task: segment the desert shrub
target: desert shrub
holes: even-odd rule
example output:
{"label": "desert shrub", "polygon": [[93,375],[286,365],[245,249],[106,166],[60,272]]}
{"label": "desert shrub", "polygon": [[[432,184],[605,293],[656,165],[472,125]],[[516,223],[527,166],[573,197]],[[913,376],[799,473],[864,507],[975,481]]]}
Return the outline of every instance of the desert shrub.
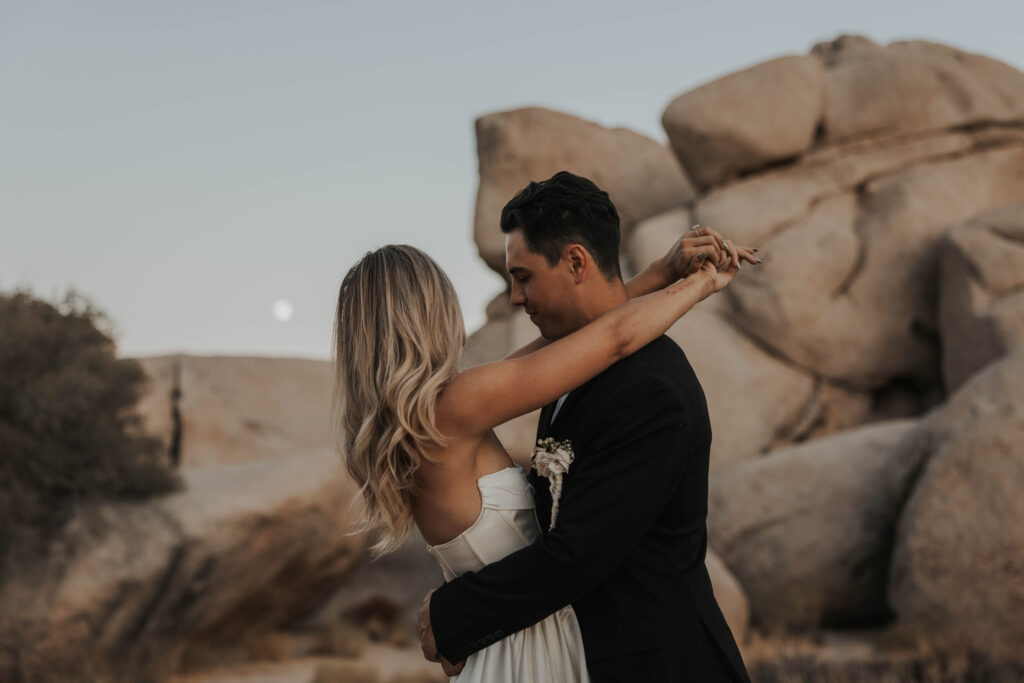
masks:
{"label": "desert shrub", "polygon": [[25,291],[0,294],[0,557],[17,542],[44,539],[66,519],[77,503],[104,498],[136,498],[179,488],[179,477],[165,465],[161,441],[143,433],[136,405],[145,387],[146,376],[137,361],[117,358],[108,318],[84,298],[73,292],[54,305]]}

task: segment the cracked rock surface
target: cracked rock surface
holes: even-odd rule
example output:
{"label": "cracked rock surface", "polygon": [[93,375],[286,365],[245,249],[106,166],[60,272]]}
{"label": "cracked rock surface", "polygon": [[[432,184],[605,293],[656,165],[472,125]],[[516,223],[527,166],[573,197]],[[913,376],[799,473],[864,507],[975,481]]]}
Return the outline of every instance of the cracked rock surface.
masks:
{"label": "cracked rock surface", "polygon": [[948,390],[957,389],[974,373],[1014,348],[1024,345],[1024,203],[997,208],[953,228],[944,236],[940,260],[939,322],[942,340],[942,364],[944,381]]}

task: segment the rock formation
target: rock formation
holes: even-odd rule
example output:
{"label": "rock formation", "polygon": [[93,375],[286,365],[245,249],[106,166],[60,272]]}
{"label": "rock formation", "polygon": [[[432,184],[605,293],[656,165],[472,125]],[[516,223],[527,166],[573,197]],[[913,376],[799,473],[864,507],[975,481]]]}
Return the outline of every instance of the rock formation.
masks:
{"label": "rock formation", "polygon": [[[629,220],[623,231],[623,260],[637,270],[660,255],[694,223],[710,224],[740,243],[760,247],[765,264],[744,270],[720,301],[709,301],[677,324],[669,334],[683,347],[705,386],[715,435],[711,468],[718,472],[779,447],[879,420],[917,416],[943,399],[950,372],[953,388],[964,376],[1005,351],[1020,336],[1013,276],[1000,276],[994,303],[968,303],[948,284],[939,310],[941,255],[954,248],[946,234],[988,211],[1024,200],[1024,74],[991,59],[922,41],[880,46],[863,37],[845,36],[816,46],[809,55],[783,57],[719,79],[675,98],[662,116],[672,149],[690,178],[673,203],[664,199],[663,183],[645,199],[630,194]],[[564,133],[565,118],[531,109],[484,117],[479,123],[481,180],[477,203],[500,208],[494,189],[503,188],[506,200],[529,180],[539,180],[564,167],[603,182],[597,169],[624,167],[618,154]],[[480,345],[509,350],[502,330],[525,327],[508,306],[491,305],[489,323],[475,335]],[[532,143],[517,143],[515,173],[503,162],[520,133],[491,142],[494,129],[527,120]],[[942,345],[942,319],[978,321],[981,332],[960,331],[961,344]],[[482,253],[501,246],[494,220],[488,234],[478,212],[475,237]],[[1001,270],[1012,273],[1020,258],[1008,247]],[[515,449],[532,429],[522,419],[514,431]],[[978,355],[971,351],[980,333],[992,351]],[[993,232],[1009,244],[1018,238],[1011,228]],[[950,284],[974,275],[950,275]]]}
{"label": "rock formation", "polygon": [[[171,398],[175,385],[180,390],[179,408],[183,437],[180,447],[181,466],[195,467],[271,458],[315,450],[331,449],[333,443],[330,432],[329,403],[331,376],[329,363],[323,361],[280,358],[163,356],[139,359],[150,380],[148,391],[138,405],[148,431],[170,442],[173,433]],[[174,384],[174,369],[180,366],[180,383]]]}
{"label": "rock formation", "polygon": [[956,637],[978,648],[998,648],[1017,653],[1024,638],[1024,499],[1020,494],[1024,479],[1024,347],[1020,347],[973,376],[941,407],[928,416],[914,442],[915,455],[926,462],[902,513],[895,541],[888,595],[897,614],[904,620],[955,633]]}
{"label": "rock formation", "polygon": [[0,680],[156,680],[175,670],[191,647],[228,648],[251,633],[287,624],[306,615],[328,598],[365,553],[365,539],[348,534],[347,512],[354,490],[341,475],[332,453],[323,451],[234,464],[183,469],[187,490],[145,503],[101,503],[82,510],[54,541],[47,557],[21,565],[0,588],[0,672]]}
{"label": "rock formation", "polygon": [[[660,182],[647,198],[630,193],[621,258],[634,272],[661,255],[695,223],[711,225],[739,243],[760,247],[764,265],[744,268],[730,289],[696,308],[668,331],[691,361],[704,386],[713,425],[710,541],[746,596],[754,629],[812,631],[833,626],[903,624],[919,633],[975,631],[956,642],[983,649],[1021,640],[1024,555],[1015,521],[1024,517],[1012,493],[1024,455],[1019,442],[1024,320],[1024,73],[989,58],[921,40],[880,46],[865,37],[846,36],[815,46],[808,55],[782,57],[705,84],[672,100],[661,119],[687,181],[672,202]],[[625,166],[619,154],[566,134],[558,116],[531,109],[482,118],[477,129],[491,131],[490,122],[530,121],[529,137],[544,144],[495,145],[489,133],[480,137],[481,182],[477,205],[493,213],[529,180],[541,180],[563,167],[602,182],[601,171]],[[499,298],[488,309],[488,323],[472,337],[467,365],[499,357],[533,338],[530,323]],[[536,416],[502,426],[498,435],[521,458],[528,458]],[[482,253],[500,249],[494,221],[489,236],[478,212],[475,236]],[[501,162],[515,145],[515,174]],[[635,177],[649,179],[650,165]]]}
{"label": "rock formation", "polygon": [[940,263],[940,285],[939,308],[943,377],[948,390],[955,390],[974,373],[1024,343],[1024,203],[997,208],[953,228],[944,237]]}
{"label": "rock formation", "polygon": [[772,452],[769,456],[739,465],[712,478],[709,505],[709,540],[738,578],[750,600],[756,624],[770,629],[815,627],[885,619],[888,612],[886,593],[890,548],[896,522],[912,476],[916,473],[920,456],[899,447],[917,425],[915,420],[898,420],[871,425]]}

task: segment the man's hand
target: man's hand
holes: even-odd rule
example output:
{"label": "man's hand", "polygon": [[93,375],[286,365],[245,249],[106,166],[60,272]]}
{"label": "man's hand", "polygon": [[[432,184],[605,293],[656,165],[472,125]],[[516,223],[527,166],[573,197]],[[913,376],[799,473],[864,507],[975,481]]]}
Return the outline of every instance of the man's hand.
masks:
{"label": "man's hand", "polygon": [[465,665],[465,659],[457,664],[453,664],[441,655],[441,663],[443,671],[447,676],[452,677],[457,676],[463,669]]}
{"label": "man's hand", "polygon": [[448,676],[454,676],[461,672],[465,664],[465,660],[453,665],[437,651],[435,640],[430,621],[430,601],[433,591],[432,589],[425,597],[418,614],[418,627],[421,644],[421,649],[425,658],[430,661],[441,663],[444,673]]}

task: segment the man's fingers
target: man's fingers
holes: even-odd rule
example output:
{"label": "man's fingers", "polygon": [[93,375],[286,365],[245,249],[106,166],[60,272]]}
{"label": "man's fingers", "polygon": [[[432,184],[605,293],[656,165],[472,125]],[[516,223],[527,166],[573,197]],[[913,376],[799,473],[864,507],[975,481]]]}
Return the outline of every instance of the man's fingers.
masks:
{"label": "man's fingers", "polygon": [[421,645],[421,649],[424,656],[428,661],[436,662],[440,661],[430,621],[430,601],[433,591],[432,589],[425,597],[418,614],[418,628]]}
{"label": "man's fingers", "polygon": [[432,632],[428,633],[425,639],[421,634],[421,650],[425,659],[434,662],[441,662],[441,656],[437,650]]}
{"label": "man's fingers", "polygon": [[457,676],[463,669],[466,662],[464,660],[454,665],[442,656],[440,660],[444,673],[448,676]]}

